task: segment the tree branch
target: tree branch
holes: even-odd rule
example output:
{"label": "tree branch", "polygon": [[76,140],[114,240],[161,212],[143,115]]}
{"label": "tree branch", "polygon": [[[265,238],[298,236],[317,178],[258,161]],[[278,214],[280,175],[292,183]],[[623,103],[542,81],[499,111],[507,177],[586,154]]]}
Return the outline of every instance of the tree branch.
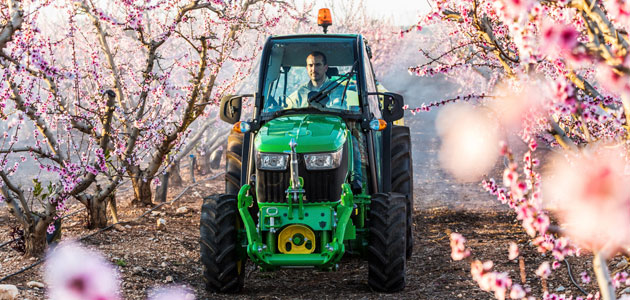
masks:
{"label": "tree branch", "polygon": [[56,156],[49,153],[45,152],[40,148],[36,148],[28,146],[24,147],[23,147],[8,149],[0,149],[0,153],[6,153],[27,152],[32,152],[36,153],[41,157],[46,158],[52,160],[61,165],[63,165],[62,161]]}
{"label": "tree branch", "polygon": [[20,203],[22,208],[25,212],[24,214],[18,205],[13,204],[13,207],[17,216],[21,216],[20,220],[24,223],[24,221],[31,223],[32,221],[32,215],[30,210],[27,204],[23,191],[12,183],[4,171],[0,170],[0,177],[5,184],[1,189],[3,195],[7,200],[7,202],[13,202],[12,198],[13,199],[6,189],[7,188],[17,195],[17,197]]}
{"label": "tree branch", "polygon": [[0,32],[0,49],[5,49],[6,45],[12,38],[14,33],[21,27],[23,20],[23,10],[19,6],[19,2],[15,0],[8,0],[7,4],[9,8],[9,12],[10,18],[4,26]]}

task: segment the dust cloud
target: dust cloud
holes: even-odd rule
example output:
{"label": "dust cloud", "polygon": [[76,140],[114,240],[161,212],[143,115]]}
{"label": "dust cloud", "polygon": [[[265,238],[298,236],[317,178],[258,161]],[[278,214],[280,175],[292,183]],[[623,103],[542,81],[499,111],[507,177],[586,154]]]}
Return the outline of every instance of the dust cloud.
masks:
{"label": "dust cloud", "polygon": [[[446,207],[457,210],[507,210],[505,206],[501,205],[493,196],[484,191],[479,183],[460,183],[449,174],[441,168],[438,156],[441,143],[436,130],[435,121],[440,108],[434,108],[428,112],[420,112],[413,115],[410,111],[405,112],[405,125],[410,126],[413,151],[412,155],[414,170],[414,201],[416,209],[430,209],[440,207]],[[407,105],[411,108],[420,107],[422,103],[428,103],[453,97],[458,95],[459,86],[441,77],[419,77],[408,73],[407,68],[422,63],[426,60],[417,49],[421,47],[427,47],[426,40],[418,36],[406,37],[412,39],[399,48],[396,61],[390,61],[388,66],[379,66],[387,68],[378,79],[388,90],[402,94]],[[496,179],[502,165],[498,160],[492,172]]]}

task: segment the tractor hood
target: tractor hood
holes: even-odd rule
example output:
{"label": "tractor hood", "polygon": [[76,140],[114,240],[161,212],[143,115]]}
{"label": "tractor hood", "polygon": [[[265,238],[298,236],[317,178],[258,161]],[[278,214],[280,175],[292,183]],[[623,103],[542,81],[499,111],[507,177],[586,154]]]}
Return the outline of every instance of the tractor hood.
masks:
{"label": "tractor hood", "polygon": [[296,152],[301,153],[331,152],[340,149],[346,141],[346,123],[339,117],[330,115],[316,114],[300,115],[290,115],[279,117],[268,122],[261,127],[255,139],[255,148],[260,152],[272,152],[277,153],[290,152],[289,142],[294,137],[297,142]]}

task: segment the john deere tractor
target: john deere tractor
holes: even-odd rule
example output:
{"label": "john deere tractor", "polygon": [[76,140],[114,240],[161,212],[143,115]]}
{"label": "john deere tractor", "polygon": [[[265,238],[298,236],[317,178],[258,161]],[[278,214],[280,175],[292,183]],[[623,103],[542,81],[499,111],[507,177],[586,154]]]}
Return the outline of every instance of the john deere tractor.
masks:
{"label": "john deere tractor", "polygon": [[[336,270],[342,256],[349,254],[358,255],[369,262],[368,283],[373,290],[387,292],[401,291],[405,286],[406,261],[412,253],[412,166],[409,128],[399,124],[403,116],[403,98],[399,94],[378,92],[370,59],[370,49],[360,34],[313,34],[309,35],[271,36],[263,48],[257,93],[250,95],[226,96],[221,100],[220,117],[234,126],[227,140],[225,194],[206,197],[201,211],[200,240],[203,275],[208,290],[216,292],[238,292],[244,285],[244,270],[247,259],[266,272],[288,267],[317,268],[323,270]],[[314,51],[326,56],[328,85],[300,100],[300,88],[309,82],[306,59]],[[253,108],[251,119],[240,121],[244,97],[251,97]]]}

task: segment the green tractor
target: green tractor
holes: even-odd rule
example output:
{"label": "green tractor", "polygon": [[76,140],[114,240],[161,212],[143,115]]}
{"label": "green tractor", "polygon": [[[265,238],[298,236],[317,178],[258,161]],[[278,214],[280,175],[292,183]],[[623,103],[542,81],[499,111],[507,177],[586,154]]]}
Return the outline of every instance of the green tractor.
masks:
{"label": "green tractor", "polygon": [[[311,34],[269,37],[263,49],[257,93],[251,95],[229,96],[221,98],[220,117],[235,126],[229,135],[226,156],[225,194],[206,197],[201,210],[200,243],[204,280],[209,291],[227,293],[240,291],[244,284],[245,263],[248,259],[266,272],[283,268],[317,268],[323,270],[335,270],[344,254],[359,255],[369,263],[368,284],[374,291],[393,292],[402,290],[406,283],[406,261],[412,254],[412,235],[413,183],[410,132],[408,127],[400,125],[404,113],[402,95],[378,91],[370,59],[370,49],[360,34]],[[249,121],[240,121],[243,97],[252,97],[253,115]],[[325,84],[317,86],[318,80]]]}

